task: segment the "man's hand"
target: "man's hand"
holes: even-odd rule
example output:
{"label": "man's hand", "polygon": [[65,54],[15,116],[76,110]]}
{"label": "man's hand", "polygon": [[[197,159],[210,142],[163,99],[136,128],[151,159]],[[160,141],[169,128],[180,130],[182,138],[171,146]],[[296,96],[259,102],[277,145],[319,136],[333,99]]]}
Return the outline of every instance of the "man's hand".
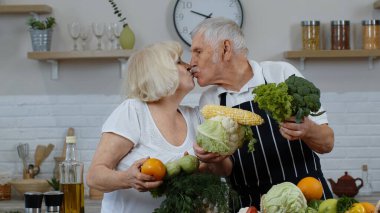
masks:
{"label": "man's hand", "polygon": [[195,154],[200,161],[207,163],[219,163],[224,160],[224,159],[228,157],[228,155],[222,155],[215,153],[208,152],[206,151],[196,143],[194,143],[193,147]]}
{"label": "man's hand", "polygon": [[301,123],[296,123],[295,121],[295,117],[293,116],[286,121],[282,123],[280,123],[280,132],[282,135],[282,136],[291,141],[292,140],[297,140],[301,139],[307,134],[309,129],[310,129],[313,124],[315,125],[310,119],[306,117],[302,119]]}
{"label": "man's hand", "polygon": [[331,152],[334,146],[334,133],[332,129],[326,124],[319,124],[321,125],[315,123],[307,117],[304,118],[300,124],[295,123],[295,117],[293,117],[287,121],[280,124],[280,132],[282,136],[289,140],[298,140],[300,139],[304,142],[314,151],[320,154],[327,153]]}
{"label": "man's hand", "polygon": [[214,153],[208,152],[204,150],[196,143],[194,143],[193,147],[195,154],[200,161],[199,171],[202,172],[211,172],[211,173],[226,177],[230,175],[233,167],[232,162],[228,155],[220,155],[216,153]]}

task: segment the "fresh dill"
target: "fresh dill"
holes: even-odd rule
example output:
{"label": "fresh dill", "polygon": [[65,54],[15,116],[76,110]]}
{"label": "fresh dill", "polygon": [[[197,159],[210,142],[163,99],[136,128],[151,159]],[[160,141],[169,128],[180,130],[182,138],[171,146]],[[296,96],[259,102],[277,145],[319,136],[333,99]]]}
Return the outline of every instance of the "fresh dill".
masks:
{"label": "fresh dill", "polygon": [[218,176],[212,174],[202,173],[195,173],[190,175],[182,174],[174,177],[170,179],[166,179],[160,187],[151,191],[152,197],[160,197],[164,195],[166,198],[161,204],[159,208],[155,209],[154,213],[170,213],[174,212],[189,213],[200,213],[207,212],[208,210],[216,208],[218,212],[229,212],[229,199],[236,199],[237,195],[236,192],[232,191],[227,183]]}

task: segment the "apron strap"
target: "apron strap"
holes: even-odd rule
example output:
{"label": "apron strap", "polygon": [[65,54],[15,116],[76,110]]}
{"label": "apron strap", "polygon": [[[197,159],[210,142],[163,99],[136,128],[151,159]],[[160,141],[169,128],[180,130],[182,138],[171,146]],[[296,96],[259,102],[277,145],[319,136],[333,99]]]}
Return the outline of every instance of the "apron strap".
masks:
{"label": "apron strap", "polygon": [[226,106],[226,94],[228,93],[225,92],[223,93],[221,93],[220,96],[220,105],[222,106]]}

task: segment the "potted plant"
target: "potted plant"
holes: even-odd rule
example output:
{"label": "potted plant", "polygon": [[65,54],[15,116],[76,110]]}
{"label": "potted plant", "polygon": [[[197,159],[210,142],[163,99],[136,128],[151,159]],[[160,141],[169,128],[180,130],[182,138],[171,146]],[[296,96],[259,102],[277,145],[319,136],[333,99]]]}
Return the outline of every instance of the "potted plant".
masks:
{"label": "potted plant", "polygon": [[52,17],[41,18],[35,15],[35,16],[30,17],[27,22],[27,24],[29,27],[29,31],[31,36],[32,46],[33,51],[50,51],[52,36],[53,29],[52,29],[55,25],[56,24],[55,19],[56,18]]}
{"label": "potted plant", "polygon": [[[126,21],[126,17],[124,16],[123,16],[122,12],[118,7],[114,0],[108,0],[108,1],[111,5],[114,11],[114,14],[119,18],[119,22],[123,25],[123,29],[120,33],[120,35],[115,35],[118,36],[119,42],[122,48],[125,49],[133,49],[135,42],[135,36],[133,32]],[[113,30],[117,31],[116,29]]]}

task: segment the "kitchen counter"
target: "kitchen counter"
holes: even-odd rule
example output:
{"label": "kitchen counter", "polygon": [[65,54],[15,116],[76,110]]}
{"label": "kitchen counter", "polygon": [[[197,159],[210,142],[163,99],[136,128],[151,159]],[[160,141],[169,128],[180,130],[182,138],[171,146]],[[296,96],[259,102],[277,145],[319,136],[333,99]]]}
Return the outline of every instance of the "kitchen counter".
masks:
{"label": "kitchen counter", "polygon": [[[13,200],[0,201],[0,213],[6,213],[12,211],[18,211],[21,213],[25,212],[24,211],[24,200],[18,199],[11,199]],[[101,200],[93,200],[86,198],[85,201],[85,212],[88,213],[98,213],[100,212],[101,204]],[[375,205],[377,204],[377,203],[380,199],[380,192],[375,192],[368,196],[363,196],[359,195],[354,198],[358,200],[358,201],[363,202],[369,202]],[[44,203],[42,205],[43,209],[43,213],[44,211],[45,208]]]}
{"label": "kitchen counter", "polygon": [[[11,199],[13,200],[8,200],[0,201],[0,213],[6,213],[12,211],[14,212],[17,211],[21,213],[25,212],[24,211],[24,200],[18,199]],[[85,201],[85,212],[88,213],[98,213],[100,212],[101,204],[101,200],[93,200],[86,198]],[[43,201],[42,206],[42,212],[44,213],[45,211],[45,206]]]}
{"label": "kitchen counter", "polygon": [[367,196],[359,195],[358,195],[354,198],[360,202],[367,202],[371,203],[375,205],[380,201],[380,192],[373,192],[372,194]]}

